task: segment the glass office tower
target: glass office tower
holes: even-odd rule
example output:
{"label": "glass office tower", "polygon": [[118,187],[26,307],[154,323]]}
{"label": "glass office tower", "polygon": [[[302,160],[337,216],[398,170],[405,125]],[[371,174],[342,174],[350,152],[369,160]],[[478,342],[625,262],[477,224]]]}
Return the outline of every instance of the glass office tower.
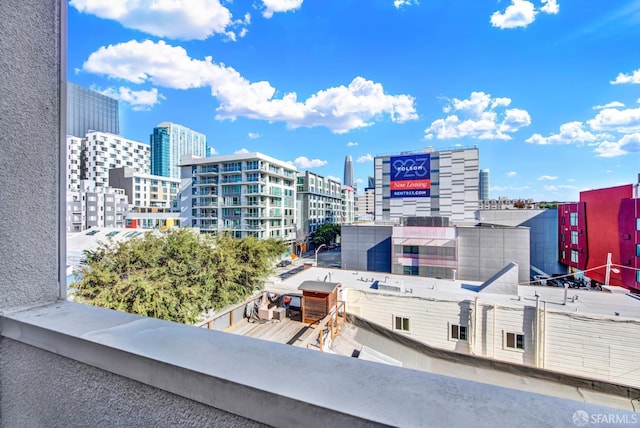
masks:
{"label": "glass office tower", "polygon": [[182,156],[186,154],[194,155],[200,157],[206,157],[207,153],[206,136],[183,126],[167,122],[163,122],[154,128],[153,132],[150,136],[151,154],[151,174],[156,175],[174,178],[180,178],[180,170],[179,166]]}
{"label": "glass office tower", "polygon": [[112,134],[119,135],[120,131],[119,126],[119,102],[115,99],[92,90],[69,82],[67,86],[67,135],[84,138],[89,131],[98,131]]}

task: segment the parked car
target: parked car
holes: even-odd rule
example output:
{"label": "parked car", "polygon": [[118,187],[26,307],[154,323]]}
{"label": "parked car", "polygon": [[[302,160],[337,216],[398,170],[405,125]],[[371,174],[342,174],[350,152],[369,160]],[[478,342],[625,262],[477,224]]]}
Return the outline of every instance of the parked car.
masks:
{"label": "parked car", "polygon": [[284,259],[286,260],[282,260],[275,266],[280,267],[285,267],[291,264],[292,262],[289,260]]}
{"label": "parked car", "polygon": [[533,277],[535,281],[534,285],[547,285],[547,281],[551,278],[550,277],[545,275],[534,275],[534,277]]}

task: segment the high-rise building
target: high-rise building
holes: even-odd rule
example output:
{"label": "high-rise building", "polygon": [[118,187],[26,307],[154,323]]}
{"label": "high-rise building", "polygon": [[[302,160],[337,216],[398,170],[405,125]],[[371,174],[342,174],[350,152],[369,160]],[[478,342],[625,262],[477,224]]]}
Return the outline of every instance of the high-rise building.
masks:
{"label": "high-rise building", "polygon": [[374,160],[374,167],[376,187],[375,192],[375,220],[391,220],[398,221],[403,217],[448,217],[452,224],[469,223],[475,224],[475,213],[478,209],[479,153],[477,148],[456,149],[436,151],[431,147],[419,152],[406,152],[396,155],[377,156]]}
{"label": "high-rise building", "polygon": [[83,138],[89,131],[99,131],[119,135],[119,105],[118,100],[89,89],[69,82],[67,85],[67,135]]}
{"label": "high-rise building", "polygon": [[296,168],[287,163],[256,152],[201,158],[184,156],[181,170],[181,184],[179,200],[180,218],[180,226],[198,228],[203,232],[215,233],[228,231],[238,238],[249,236],[281,239],[293,244],[296,238]]}
{"label": "high-rise building", "polygon": [[339,181],[308,171],[304,171],[297,174],[297,209],[298,227],[307,237],[311,234],[321,225],[328,222],[337,224],[342,223],[343,215],[343,205],[341,189],[341,185]]}
{"label": "high-rise building", "polygon": [[163,122],[154,128],[153,132],[150,137],[151,153],[151,174],[154,175],[176,178],[180,178],[180,163],[183,155],[191,155],[199,157],[205,157],[209,154],[207,150],[206,137],[205,135],[180,125],[168,122]]}
{"label": "high-rise building", "polygon": [[345,159],[344,168],[344,177],[343,184],[346,186],[354,187],[354,180],[353,163],[351,155],[347,155]]}
{"label": "high-rise building", "polygon": [[479,201],[485,201],[489,200],[489,169],[481,169],[479,175]]}
{"label": "high-rise building", "polygon": [[[149,174],[150,152],[149,145],[116,135],[103,132],[89,132],[82,141],[81,178],[95,182],[98,187],[109,185],[109,170],[114,168],[131,167],[136,173]],[[75,140],[68,138],[68,142]]]}

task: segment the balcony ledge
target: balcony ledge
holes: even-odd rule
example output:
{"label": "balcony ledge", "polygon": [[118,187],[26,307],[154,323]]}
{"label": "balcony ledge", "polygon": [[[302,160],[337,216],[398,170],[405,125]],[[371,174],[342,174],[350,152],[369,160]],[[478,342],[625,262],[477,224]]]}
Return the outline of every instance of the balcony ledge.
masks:
{"label": "balcony ledge", "polygon": [[383,365],[175,323],[63,301],[54,303],[0,314],[0,335],[152,386],[234,414],[274,426],[360,426],[380,425],[403,426],[510,426],[515,419],[531,426],[571,426],[573,413],[581,409],[589,413],[622,414],[626,412],[588,404]]}

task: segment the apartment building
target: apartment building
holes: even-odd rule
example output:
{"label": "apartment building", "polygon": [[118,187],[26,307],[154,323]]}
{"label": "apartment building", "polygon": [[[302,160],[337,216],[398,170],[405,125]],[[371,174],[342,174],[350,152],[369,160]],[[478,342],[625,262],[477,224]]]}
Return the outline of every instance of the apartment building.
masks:
{"label": "apartment building", "polygon": [[80,182],[82,175],[81,165],[82,161],[82,138],[68,135],[66,138],[66,144],[67,148],[66,153],[66,186],[67,190],[75,191],[79,191],[80,187]]}
{"label": "apartment building", "polygon": [[310,236],[321,225],[328,222],[333,223],[342,223],[343,219],[343,204],[341,183],[334,179],[330,178],[308,171],[297,173],[297,183],[296,192],[299,226],[298,226],[302,233]]}
{"label": "apartment building", "polygon": [[403,217],[423,217],[427,216],[448,217],[452,223],[474,223],[475,212],[478,208],[479,176],[479,152],[477,147],[435,151],[432,147],[419,152],[403,152],[396,155],[377,155],[374,160],[375,186],[375,220],[396,221]]}
{"label": "apartment building", "polygon": [[102,132],[89,132],[82,141],[82,158],[81,169],[82,179],[94,181],[97,187],[109,186],[109,170],[124,167],[132,168],[136,173],[149,174],[150,156],[150,145],[128,139],[118,135]]}
{"label": "apartment building", "polygon": [[358,195],[357,204],[357,220],[373,220],[375,213],[375,188],[369,187],[364,189],[364,194]]}
{"label": "apartment building", "polygon": [[187,155],[182,159],[179,204],[181,227],[190,227],[199,228],[202,232],[217,233],[227,231],[238,237],[254,236],[260,238],[277,238],[293,243],[296,237],[296,169],[286,162],[255,152],[202,158]]}
{"label": "apartment building", "polygon": [[82,180],[77,191],[66,190],[66,228],[67,232],[78,232],[89,228],[98,227],[124,227],[129,207],[124,190],[107,186],[97,186],[94,182],[87,180]]}
{"label": "apartment building", "polygon": [[145,213],[157,213],[177,211],[177,202],[180,180],[167,177],[138,173],[130,167],[122,167],[109,170],[109,181],[112,186],[123,189],[127,195],[130,207],[132,212]]}
{"label": "apartment building", "polygon": [[341,192],[342,202],[342,215],[340,223],[343,224],[350,224],[354,222],[356,217],[357,208],[357,204],[356,200],[357,198],[355,189],[351,186],[342,186]]}
{"label": "apartment building", "polygon": [[636,291],[640,290],[640,201],[637,183],[580,192],[580,201],[558,205],[558,258],[560,263],[568,267],[571,272],[581,271],[588,278],[602,284],[620,285]]}

